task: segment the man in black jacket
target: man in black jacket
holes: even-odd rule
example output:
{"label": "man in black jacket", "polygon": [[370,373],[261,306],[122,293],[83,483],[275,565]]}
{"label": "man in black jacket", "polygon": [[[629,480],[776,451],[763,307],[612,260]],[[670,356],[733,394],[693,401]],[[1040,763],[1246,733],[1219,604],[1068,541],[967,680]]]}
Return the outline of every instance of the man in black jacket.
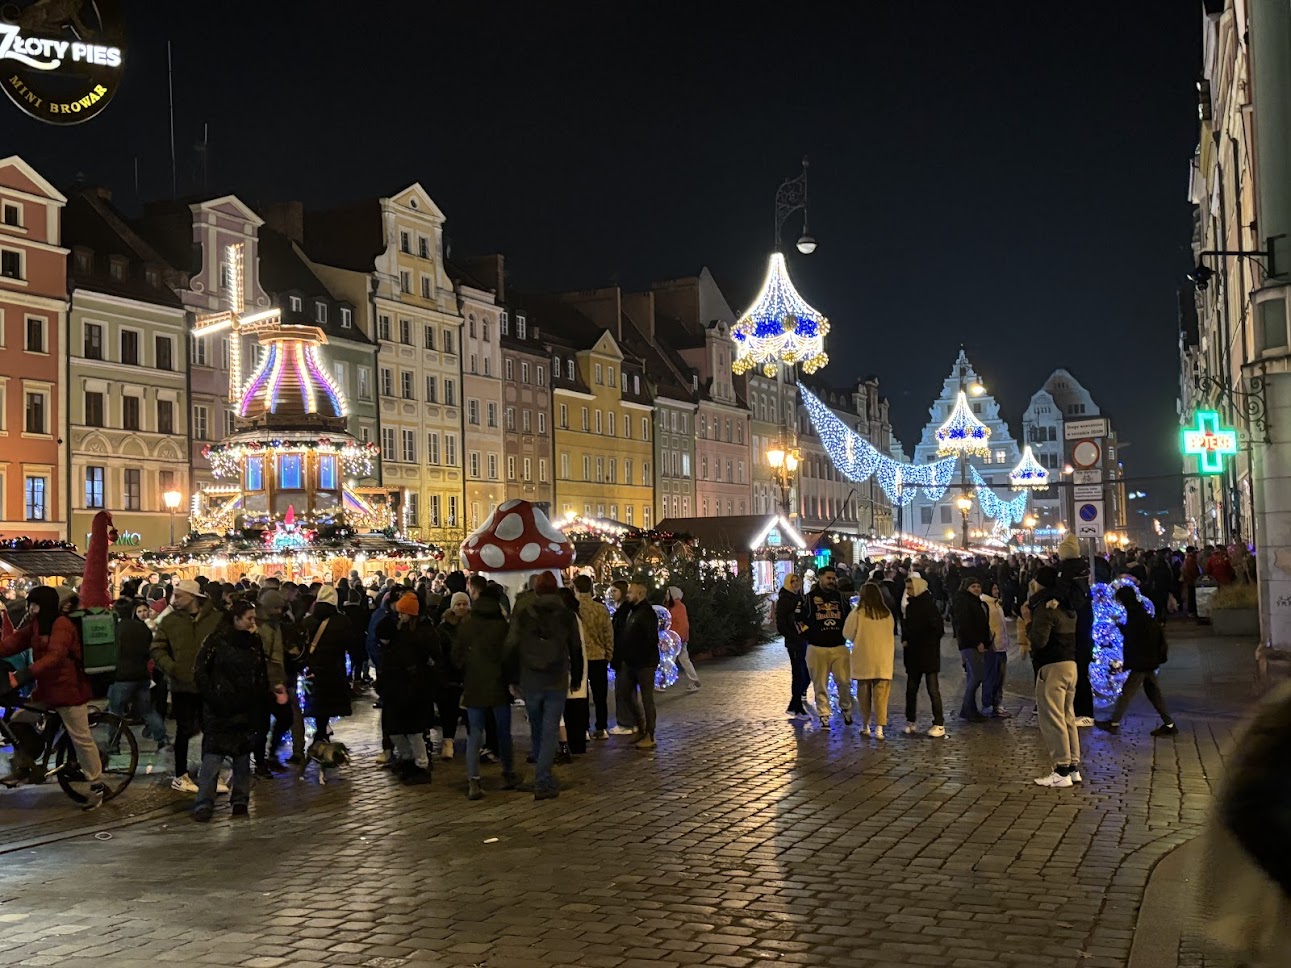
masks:
{"label": "man in black jacket", "polygon": [[960,718],[972,722],[987,721],[977,705],[976,692],[984,685],[986,653],[992,646],[992,638],[987,607],[980,597],[982,590],[980,580],[975,577],[966,577],[956,596],[954,606],[955,629],[966,679],[963,699],[961,703]]}
{"label": "man in black jacket", "polygon": [[850,602],[843,598],[837,587],[837,576],[833,566],[826,566],[818,572],[816,585],[806,597],[803,613],[807,646],[806,659],[815,688],[817,712],[822,730],[830,728],[831,709],[828,688],[829,676],[833,676],[845,724],[852,724],[851,701],[850,656],[843,633],[843,626],[850,608]]}
{"label": "man in black jacket", "polygon": [[121,598],[115,603],[114,608],[119,622],[117,627],[118,651],[115,681],[108,688],[109,711],[123,717],[131,706],[134,716],[144,721],[144,736],[155,740],[157,752],[163,750],[168,743],[164,720],[153,708],[151,700],[151,681],[148,666],[153,634],[143,619],[148,615],[148,607],[143,601]]}
{"label": "man in black jacket", "polygon": [[806,661],[807,644],[801,630],[801,613],[804,605],[801,577],[791,572],[786,576],[776,601],[776,629],[783,638],[789,657],[791,670],[791,698],[786,713],[795,717],[804,717],[808,715],[802,699],[810,683],[810,677]]}
{"label": "man in black jacket", "polygon": [[653,692],[656,672],[660,660],[658,618],[648,599],[647,589],[643,583],[633,581],[628,587],[624,603],[620,605],[614,617],[616,627],[621,629],[615,645],[616,687],[616,710],[633,709],[638,737],[634,745],[639,749],[655,749],[656,711]]}

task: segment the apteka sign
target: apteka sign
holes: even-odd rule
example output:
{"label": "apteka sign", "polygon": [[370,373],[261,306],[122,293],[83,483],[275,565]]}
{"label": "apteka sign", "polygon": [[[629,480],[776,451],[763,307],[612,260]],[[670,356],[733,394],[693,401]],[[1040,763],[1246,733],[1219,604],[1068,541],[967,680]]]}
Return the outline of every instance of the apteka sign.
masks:
{"label": "apteka sign", "polygon": [[124,65],[124,53],[120,43],[121,19],[112,0],[35,0],[24,5],[9,3],[0,6],[0,79],[6,95],[22,110],[41,121],[61,125],[82,123],[100,114],[119,87]]}

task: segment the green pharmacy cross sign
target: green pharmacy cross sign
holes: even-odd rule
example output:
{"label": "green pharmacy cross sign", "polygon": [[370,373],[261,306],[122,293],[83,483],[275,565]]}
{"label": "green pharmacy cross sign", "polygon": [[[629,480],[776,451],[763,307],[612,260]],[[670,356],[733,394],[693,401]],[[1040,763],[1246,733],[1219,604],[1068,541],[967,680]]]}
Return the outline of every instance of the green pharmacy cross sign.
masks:
{"label": "green pharmacy cross sign", "polygon": [[1234,455],[1238,452],[1237,433],[1230,428],[1221,428],[1219,414],[1214,411],[1196,411],[1195,416],[1196,423],[1194,428],[1184,428],[1182,435],[1182,450],[1185,455],[1197,456],[1200,474],[1218,474],[1223,472],[1224,457]]}

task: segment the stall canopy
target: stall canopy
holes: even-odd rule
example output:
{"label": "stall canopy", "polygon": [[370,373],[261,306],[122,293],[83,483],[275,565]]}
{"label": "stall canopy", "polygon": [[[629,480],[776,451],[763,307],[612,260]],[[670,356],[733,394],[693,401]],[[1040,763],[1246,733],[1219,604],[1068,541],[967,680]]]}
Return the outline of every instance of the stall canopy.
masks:
{"label": "stall canopy", "polygon": [[805,540],[786,518],[775,514],[755,514],[722,517],[672,518],[660,522],[658,529],[666,532],[689,533],[697,540],[701,548],[711,551],[745,553],[780,548],[790,553],[800,552],[806,548]]}
{"label": "stall canopy", "polygon": [[80,576],[84,573],[85,559],[75,552],[63,549],[22,550],[14,549],[1,549],[0,554],[0,568],[11,577],[24,576],[35,578],[51,577]]}

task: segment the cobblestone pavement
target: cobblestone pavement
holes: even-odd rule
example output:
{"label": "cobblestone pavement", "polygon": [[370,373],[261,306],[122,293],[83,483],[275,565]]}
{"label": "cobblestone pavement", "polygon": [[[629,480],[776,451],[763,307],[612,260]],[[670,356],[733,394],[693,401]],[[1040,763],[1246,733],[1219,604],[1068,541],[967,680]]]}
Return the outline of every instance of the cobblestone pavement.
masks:
{"label": "cobblestone pavement", "polygon": [[[284,777],[255,786],[250,820],[197,826],[181,813],[189,799],[165,789],[159,777],[139,777],[129,795],[91,815],[75,814],[55,788],[0,795],[0,964],[125,968],[158,964],[312,968],[323,965],[629,968],[912,965],[1119,968],[1125,965],[1148,871],[1165,852],[1197,833],[1239,709],[1251,695],[1250,674],[1233,648],[1175,642],[1165,688],[1180,710],[1181,736],[1153,742],[1146,703],[1115,738],[1083,730],[1085,786],[1055,791],[1034,786],[1041,762],[1025,662],[1011,662],[1012,720],[951,728],[944,741],[892,733],[885,742],[862,739],[855,727],[826,732],[785,720],[788,666],[778,644],[739,659],[700,665],[704,686],[696,695],[672,689],[660,701],[659,749],[646,755],[611,739],[561,771],[562,795],[549,803],[499,790],[497,773],[486,777],[484,802],[466,801],[462,763],[439,764],[431,787],[405,788],[368,764],[379,744],[368,707],[339,731],[363,755],[327,787]],[[949,640],[944,691],[950,709],[960,685]],[[892,709],[899,711],[904,687],[898,664]]]}

